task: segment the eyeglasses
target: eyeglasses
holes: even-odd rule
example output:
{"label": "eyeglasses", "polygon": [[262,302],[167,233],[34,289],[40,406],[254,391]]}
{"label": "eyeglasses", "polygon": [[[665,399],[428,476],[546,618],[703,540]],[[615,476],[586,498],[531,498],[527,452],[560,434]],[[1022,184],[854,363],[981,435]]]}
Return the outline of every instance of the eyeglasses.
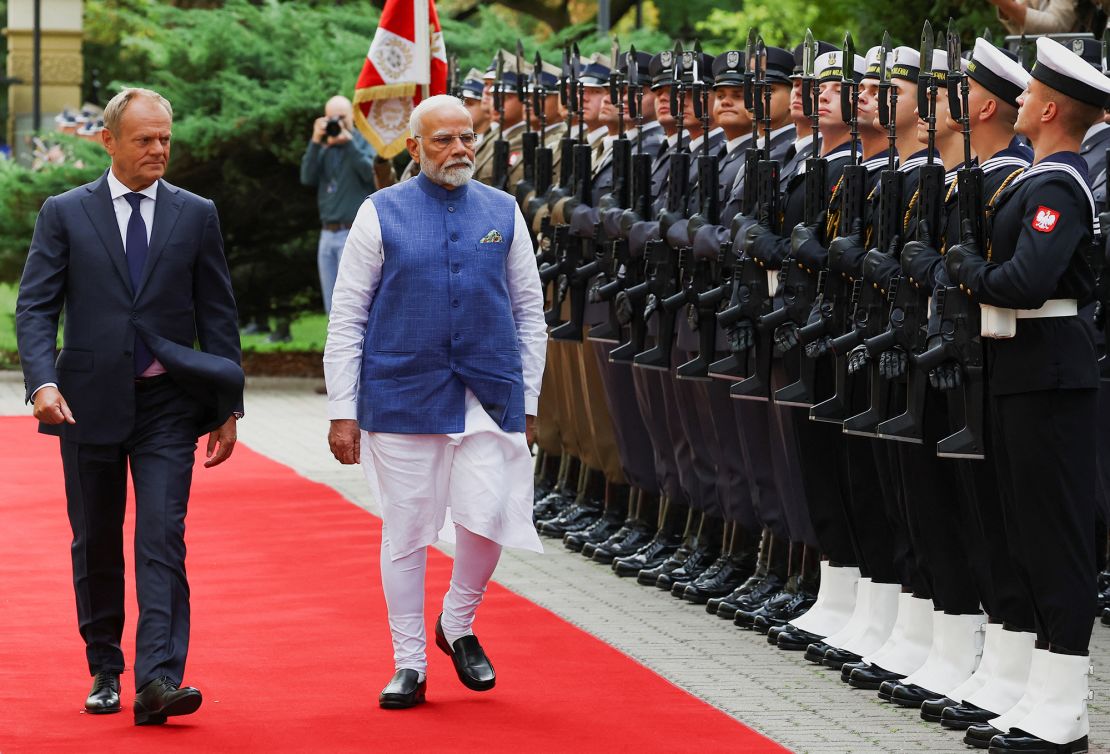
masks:
{"label": "eyeglasses", "polygon": [[[450,148],[456,139],[460,141],[464,148],[471,149],[479,145],[482,140],[482,135],[472,132],[466,132],[456,135],[448,135],[446,134],[430,137],[430,141],[440,150]],[[412,138],[419,139],[424,137],[417,135]]]}

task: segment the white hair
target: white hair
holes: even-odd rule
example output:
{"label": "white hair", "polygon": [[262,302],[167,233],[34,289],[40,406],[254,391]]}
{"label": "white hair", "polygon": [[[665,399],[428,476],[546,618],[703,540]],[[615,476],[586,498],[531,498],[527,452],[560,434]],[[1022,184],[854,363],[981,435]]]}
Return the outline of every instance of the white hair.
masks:
{"label": "white hair", "polygon": [[435,95],[423,100],[412,110],[409,121],[410,135],[414,137],[420,135],[423,116],[432,111],[447,107],[454,107],[470,116],[469,111],[458,98],[451,95]]}

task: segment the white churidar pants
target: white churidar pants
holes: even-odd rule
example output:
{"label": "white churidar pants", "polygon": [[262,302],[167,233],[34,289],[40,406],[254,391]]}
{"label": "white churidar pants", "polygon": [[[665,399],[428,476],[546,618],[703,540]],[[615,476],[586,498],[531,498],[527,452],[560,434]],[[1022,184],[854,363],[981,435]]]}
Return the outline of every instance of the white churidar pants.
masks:
{"label": "white churidar pants", "polygon": [[499,428],[468,389],[466,396],[465,432],[441,435],[415,435],[363,432],[361,462],[372,493],[382,508],[383,523],[381,572],[394,648],[395,667],[426,672],[426,640],[424,626],[424,580],[428,546],[437,542],[449,508],[457,546],[450,587],[443,602],[443,629],[450,640],[470,633],[474,617],[504,546],[543,552],[532,521],[533,474],[531,456],[523,433],[507,433]]}

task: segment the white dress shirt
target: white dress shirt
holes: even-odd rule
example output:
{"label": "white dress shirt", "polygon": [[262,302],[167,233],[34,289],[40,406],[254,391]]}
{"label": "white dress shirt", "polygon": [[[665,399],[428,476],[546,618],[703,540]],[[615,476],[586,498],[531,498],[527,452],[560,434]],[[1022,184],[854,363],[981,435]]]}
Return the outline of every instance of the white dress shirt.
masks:
{"label": "white dress shirt", "polygon": [[[367,198],[360,208],[344,246],[333,296],[323,361],[329,404],[328,419],[357,419],[358,396],[364,339],[370,309],[381,277],[384,254],[379,217],[372,200]],[[508,289],[522,361],[525,414],[536,416],[546,354],[547,336],[543,313],[543,298],[533,249],[526,222],[519,208],[514,205],[515,221],[513,240],[506,259]]]}

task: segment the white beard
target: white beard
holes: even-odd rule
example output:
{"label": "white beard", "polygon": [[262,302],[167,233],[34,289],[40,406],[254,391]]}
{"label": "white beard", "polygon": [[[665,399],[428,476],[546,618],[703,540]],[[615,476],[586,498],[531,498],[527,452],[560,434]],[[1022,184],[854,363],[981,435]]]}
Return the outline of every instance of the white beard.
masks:
{"label": "white beard", "polygon": [[441,169],[428,159],[421,144],[420,148],[421,170],[428,178],[434,182],[456,188],[463,185],[472,178],[475,170],[474,161],[467,157],[462,158],[458,162],[466,164],[457,164],[453,167]]}

